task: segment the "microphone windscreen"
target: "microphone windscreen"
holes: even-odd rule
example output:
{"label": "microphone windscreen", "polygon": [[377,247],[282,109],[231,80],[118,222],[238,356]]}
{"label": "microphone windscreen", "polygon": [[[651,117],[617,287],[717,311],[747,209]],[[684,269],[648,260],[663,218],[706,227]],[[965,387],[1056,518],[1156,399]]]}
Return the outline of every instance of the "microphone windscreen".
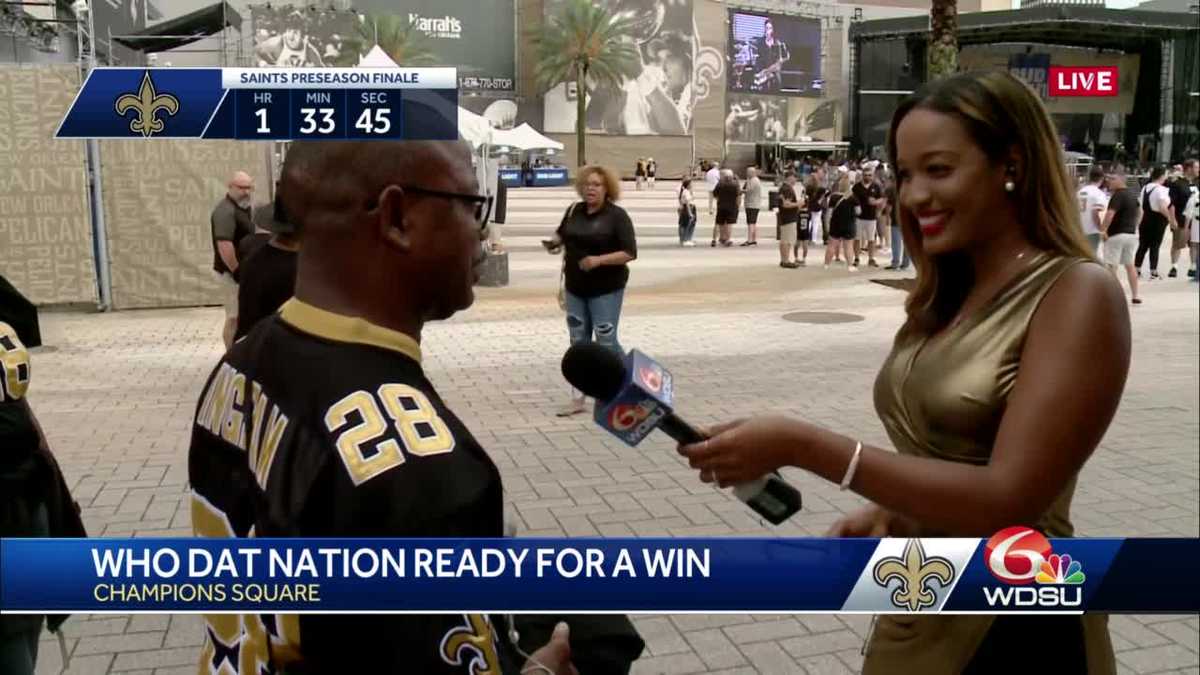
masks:
{"label": "microphone windscreen", "polygon": [[563,376],[571,385],[585,394],[599,401],[609,401],[620,391],[626,370],[623,358],[613,350],[595,343],[580,343],[570,347],[564,355],[561,366]]}

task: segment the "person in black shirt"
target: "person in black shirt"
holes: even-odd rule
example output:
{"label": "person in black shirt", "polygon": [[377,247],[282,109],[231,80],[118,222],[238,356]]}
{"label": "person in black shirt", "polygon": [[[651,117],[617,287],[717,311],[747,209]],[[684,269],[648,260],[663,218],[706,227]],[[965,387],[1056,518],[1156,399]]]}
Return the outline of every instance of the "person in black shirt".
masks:
{"label": "person in black shirt", "polygon": [[[299,242],[294,226],[281,217],[281,211],[275,203],[256,212],[256,225],[266,233],[266,240],[256,246],[242,257],[238,302],[239,310],[235,340],[245,337],[255,325],[264,318],[273,314],[293,295],[297,265]],[[243,239],[244,246],[252,237]],[[257,232],[252,238],[259,237]]]}
{"label": "person in black shirt", "polygon": [[861,181],[854,185],[852,191],[859,210],[856,223],[856,237],[854,245],[854,264],[858,266],[860,251],[865,248],[868,254],[868,263],[870,267],[878,267],[875,259],[877,226],[876,219],[876,210],[882,201],[882,192],[878,184],[874,180],[874,172],[870,169],[862,169],[861,174]]}
{"label": "person in black shirt", "polygon": [[[723,169],[720,173],[720,178],[713,192],[717,202],[717,209],[715,224],[720,237],[719,242],[724,247],[732,247],[732,225],[736,223],[741,197],[741,188],[731,169]],[[715,247],[718,242],[714,239],[711,246]]]}
{"label": "person in black shirt", "polygon": [[1157,280],[1161,278],[1158,272],[1159,254],[1163,238],[1168,227],[1175,227],[1175,218],[1169,190],[1166,186],[1166,167],[1159,166],[1152,169],[1148,183],[1142,188],[1139,199],[1142,212],[1142,219],[1138,228],[1139,246],[1135,254],[1135,268],[1140,272],[1144,258],[1149,252],[1150,264],[1150,280]]}
{"label": "person in black shirt", "polygon": [[[594,341],[623,355],[624,351],[619,342],[618,330],[624,293],[629,277],[628,263],[637,258],[637,245],[633,225],[627,212],[615,203],[620,197],[619,179],[613,170],[598,166],[589,166],[580,170],[576,183],[577,193],[584,199],[569,206],[552,240],[546,242],[548,251],[553,254],[564,251],[563,273],[568,332],[572,344]],[[570,403],[558,412],[560,417],[584,412],[584,397],[573,394]]]}
{"label": "person in black shirt", "polygon": [[[796,268],[801,265],[793,258],[795,254],[793,248],[797,243],[797,231],[800,211],[802,204],[796,189],[796,175],[790,171],[785,174],[785,181],[779,192],[779,208],[778,215],[780,226],[779,244],[780,258],[780,268]],[[808,252],[805,246],[805,254]]]}
{"label": "person in black shirt", "polygon": [[[60,468],[49,448],[41,428],[26,398],[32,379],[31,359],[26,344],[37,345],[38,336],[24,315],[26,299],[0,275],[0,287],[7,292],[0,294],[0,537],[52,537],[85,538],[87,534]],[[40,634],[44,623],[50,631],[59,635],[67,615],[6,615],[0,616],[0,672],[16,675],[31,675],[35,672]]]}
{"label": "person in black shirt", "polygon": [[1171,204],[1176,222],[1172,225],[1171,268],[1168,274],[1168,278],[1174,278],[1178,276],[1177,266],[1182,251],[1188,248],[1190,234],[1184,213],[1191,195],[1191,185],[1184,173],[1184,165],[1178,165],[1173,176],[1167,183]]}
{"label": "person in black shirt", "polygon": [[828,207],[830,211],[830,244],[826,247],[825,265],[827,269],[840,247],[848,264],[848,271],[857,271],[857,267],[852,260],[853,243],[856,236],[856,213],[858,205],[851,191],[849,174],[842,174],[838,179],[828,201]]}
{"label": "person in black shirt", "polygon": [[[486,196],[480,195],[466,142],[315,142],[292,143],[285,158],[280,194],[287,215],[303,234],[294,298],[221,357],[203,389],[193,419],[188,465],[193,530],[201,537],[504,537],[502,482],[495,463],[441,397],[423,371],[421,339],[425,322],[445,319],[472,305],[486,238]],[[511,633],[502,618],[470,613],[437,615],[248,615],[208,616],[199,671],[254,675],[264,672],[336,673],[513,674],[544,664],[555,675],[571,671],[572,646],[563,627],[526,662],[506,635]]]}
{"label": "person in black shirt", "polygon": [[1141,214],[1136,194],[1127,187],[1126,179],[1123,174],[1113,174],[1108,177],[1109,186],[1113,191],[1100,227],[1102,237],[1104,241],[1104,261],[1115,274],[1119,265],[1125,267],[1131,291],[1132,304],[1142,304],[1138,291],[1138,278],[1135,264],[1135,255],[1139,244],[1137,234],[1137,229]]}
{"label": "person in black shirt", "polygon": [[232,176],[227,187],[227,193],[214,208],[210,217],[211,232],[214,255],[213,270],[221,288],[222,300],[226,315],[222,336],[226,349],[231,345],[236,328],[237,308],[237,281],[238,267],[237,248],[242,239],[254,232],[251,214],[251,203],[254,186],[253,180],[247,173],[239,171]]}

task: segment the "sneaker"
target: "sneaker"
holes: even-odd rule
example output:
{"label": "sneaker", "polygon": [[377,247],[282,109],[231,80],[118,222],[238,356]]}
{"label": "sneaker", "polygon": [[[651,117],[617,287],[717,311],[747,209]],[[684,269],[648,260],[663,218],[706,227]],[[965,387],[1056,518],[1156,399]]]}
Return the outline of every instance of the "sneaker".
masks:
{"label": "sneaker", "polygon": [[788,268],[790,264],[790,263],[782,261],[778,265],[782,268]]}
{"label": "sneaker", "polygon": [[858,267],[856,265],[852,265],[848,267],[848,271],[851,272],[856,272],[858,271]]}
{"label": "sneaker", "polygon": [[1139,298],[1137,298],[1136,297],[1131,299],[1131,303],[1134,305],[1138,305],[1142,304],[1142,300]]}
{"label": "sneaker", "polygon": [[874,259],[869,259],[868,263],[869,267],[876,267],[874,268],[880,267]]}
{"label": "sneaker", "polygon": [[695,247],[696,245],[695,241],[690,240],[684,243],[685,248],[686,247]]}
{"label": "sneaker", "polygon": [[757,246],[759,242],[755,241],[751,241],[747,243],[750,246]]}
{"label": "sneaker", "polygon": [[733,246],[733,242],[731,240],[729,241],[722,242],[722,246],[725,247],[729,247]]}
{"label": "sneaker", "polygon": [[898,266],[897,266],[893,264],[889,264],[888,266],[883,269],[890,271],[899,270]]}
{"label": "sneaker", "polygon": [[585,400],[580,399],[578,400],[573,400],[555,413],[557,417],[567,417],[585,412]]}
{"label": "sneaker", "polygon": [[710,245],[710,247],[716,247],[717,243],[716,240],[713,240]]}
{"label": "sneaker", "polygon": [[1195,268],[1188,270],[1187,276],[1193,279],[1197,277],[1197,271]]}
{"label": "sneaker", "polygon": [[858,266],[860,263],[860,258],[855,256],[853,264],[854,266]]}
{"label": "sneaker", "polygon": [[1175,278],[1178,276],[1177,269],[1173,266],[1167,276],[1170,278]]}
{"label": "sneaker", "polygon": [[745,241],[738,246],[742,247],[746,247],[751,245],[751,242],[749,241]]}
{"label": "sneaker", "polygon": [[1150,279],[1151,280],[1161,280],[1162,277],[1160,275],[1157,271],[1151,272]]}
{"label": "sneaker", "polygon": [[806,260],[802,260],[798,262],[798,266],[801,267],[806,267]]}

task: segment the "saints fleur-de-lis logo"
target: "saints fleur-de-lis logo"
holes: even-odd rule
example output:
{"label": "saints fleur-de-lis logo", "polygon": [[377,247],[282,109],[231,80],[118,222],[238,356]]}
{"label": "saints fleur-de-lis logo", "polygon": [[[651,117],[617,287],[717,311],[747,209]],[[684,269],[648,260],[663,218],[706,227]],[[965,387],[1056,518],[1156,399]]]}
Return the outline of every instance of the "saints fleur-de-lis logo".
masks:
{"label": "saints fleur-de-lis logo", "polygon": [[170,115],[176,114],[180,108],[178,98],[169,94],[160,94],[156,91],[148,69],[144,74],[137,94],[128,93],[121,96],[115,101],[115,111],[122,116],[132,110],[135,114],[129,125],[130,130],[147,138],[164,129],[164,121],[157,116],[157,112],[161,110]]}
{"label": "saints fleur-de-lis logo", "polygon": [[874,579],[880,586],[887,588],[893,579],[899,580],[899,586],[891,593],[891,601],[894,606],[914,612],[936,605],[937,595],[928,585],[930,581],[936,580],[944,588],[949,586],[955,575],[954,565],[945,558],[934,556],[926,557],[920,539],[909,539],[905,547],[902,558],[893,556],[884,558],[878,561],[873,570]]}
{"label": "saints fleur-de-lis logo", "polygon": [[465,623],[450,630],[443,638],[441,646],[441,658],[448,664],[458,667],[468,662],[468,672],[472,675],[500,675],[499,659],[495,645],[490,621],[484,615],[464,615]]}

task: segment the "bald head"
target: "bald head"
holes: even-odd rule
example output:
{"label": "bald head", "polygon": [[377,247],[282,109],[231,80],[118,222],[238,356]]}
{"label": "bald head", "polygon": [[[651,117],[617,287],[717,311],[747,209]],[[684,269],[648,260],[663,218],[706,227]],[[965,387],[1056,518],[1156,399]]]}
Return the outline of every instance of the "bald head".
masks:
{"label": "bald head", "polygon": [[344,142],[297,142],[287,151],[278,194],[285,217],[296,226],[302,243],[297,274],[296,296],[338,313],[364,317],[418,337],[423,321],[445,318],[474,302],[473,287],[482,257],[481,240],[484,235],[477,214],[479,189],[471,163],[469,147],[463,142],[348,141]]}
{"label": "bald head", "polygon": [[280,188],[284,209],[301,231],[319,231],[350,226],[364,213],[374,208],[383,190],[389,186],[411,184],[429,187],[429,177],[455,173],[458,181],[471,180],[469,147],[461,142],[370,141],[330,142],[295,142],[289,149],[283,167]]}
{"label": "bald head", "polygon": [[231,177],[227,185],[227,194],[233,201],[243,208],[250,208],[254,186],[253,178],[247,173],[243,171],[237,171]]}

